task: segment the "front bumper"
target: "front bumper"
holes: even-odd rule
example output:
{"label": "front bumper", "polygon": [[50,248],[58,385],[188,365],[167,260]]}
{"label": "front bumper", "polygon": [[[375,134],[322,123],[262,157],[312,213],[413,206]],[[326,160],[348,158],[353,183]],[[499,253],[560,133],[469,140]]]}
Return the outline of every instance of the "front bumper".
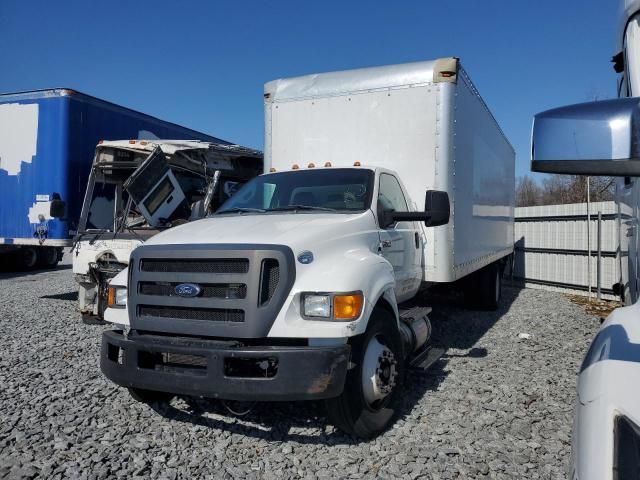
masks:
{"label": "front bumper", "polygon": [[102,338],[101,359],[101,370],[110,380],[121,386],[168,392],[178,394],[236,400],[266,401],[323,399],[337,396],[343,391],[350,353],[350,345],[326,347],[292,346],[240,346],[236,341],[221,341],[149,335],[130,335],[126,337],[119,331],[105,331]]}

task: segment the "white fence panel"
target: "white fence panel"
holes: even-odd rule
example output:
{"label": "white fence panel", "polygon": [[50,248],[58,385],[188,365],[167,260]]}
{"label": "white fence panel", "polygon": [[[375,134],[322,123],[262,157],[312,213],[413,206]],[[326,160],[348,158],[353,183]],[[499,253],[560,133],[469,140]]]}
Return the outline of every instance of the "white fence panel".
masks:
{"label": "white fence panel", "polygon": [[[587,221],[587,203],[515,208],[515,254],[514,277],[528,287],[560,291],[577,294],[588,295],[589,283],[594,296],[596,296],[599,270],[602,299],[617,299],[612,290],[613,284],[620,281],[620,270],[621,260],[619,244],[620,240],[617,207],[614,202],[595,202],[590,204],[591,220]],[[601,229],[600,241],[601,259],[598,266],[598,212],[601,213]],[[591,269],[591,281],[589,282],[589,262]],[[590,243],[591,258],[588,253]]]}

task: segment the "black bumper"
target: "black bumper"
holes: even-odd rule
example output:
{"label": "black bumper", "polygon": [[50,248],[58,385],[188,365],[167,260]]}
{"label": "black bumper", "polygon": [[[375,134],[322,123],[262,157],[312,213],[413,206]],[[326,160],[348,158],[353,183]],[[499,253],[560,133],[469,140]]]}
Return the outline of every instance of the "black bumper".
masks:
{"label": "black bumper", "polygon": [[237,400],[269,401],[322,399],[338,396],[343,390],[351,348],[347,345],[331,347],[285,346],[240,346],[236,343],[149,335],[131,335],[126,338],[120,331],[105,331],[102,338],[101,359],[101,371],[117,385],[186,395]]}

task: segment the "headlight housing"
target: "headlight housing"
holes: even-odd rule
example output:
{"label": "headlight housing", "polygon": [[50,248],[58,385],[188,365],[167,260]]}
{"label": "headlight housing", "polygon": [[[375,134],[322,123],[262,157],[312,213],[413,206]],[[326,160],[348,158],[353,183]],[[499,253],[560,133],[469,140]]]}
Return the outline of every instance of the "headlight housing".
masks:
{"label": "headlight housing", "polygon": [[127,288],[123,287],[112,287],[108,287],[107,303],[108,307],[113,308],[125,308],[127,301]]}
{"label": "headlight housing", "polygon": [[306,292],[302,293],[301,298],[301,309],[303,318],[311,320],[352,321],[361,315],[364,304],[364,298],[361,291],[345,293],[328,293]]}

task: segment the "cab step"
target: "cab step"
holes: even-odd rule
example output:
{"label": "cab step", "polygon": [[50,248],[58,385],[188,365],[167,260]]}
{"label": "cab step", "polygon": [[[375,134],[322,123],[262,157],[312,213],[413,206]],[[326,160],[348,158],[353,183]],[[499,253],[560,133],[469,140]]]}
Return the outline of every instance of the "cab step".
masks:
{"label": "cab step", "polygon": [[432,311],[432,307],[410,306],[403,307],[401,304],[398,308],[399,315],[402,320],[418,319],[426,316]]}
{"label": "cab step", "polygon": [[409,359],[409,367],[413,369],[426,370],[430,367],[442,357],[445,351],[444,348],[426,345]]}

